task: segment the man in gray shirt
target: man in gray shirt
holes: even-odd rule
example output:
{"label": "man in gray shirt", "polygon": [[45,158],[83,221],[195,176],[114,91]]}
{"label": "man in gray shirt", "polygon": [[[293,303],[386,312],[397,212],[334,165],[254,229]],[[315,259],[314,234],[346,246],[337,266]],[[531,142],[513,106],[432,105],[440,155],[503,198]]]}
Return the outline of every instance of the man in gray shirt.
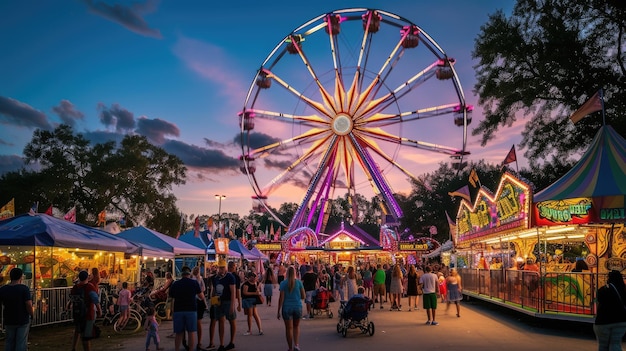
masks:
{"label": "man in gray shirt", "polygon": [[428,319],[426,323],[428,325],[438,325],[438,322],[435,321],[436,310],[437,306],[437,298],[439,291],[438,278],[436,274],[432,273],[432,270],[430,266],[426,266],[424,269],[425,273],[420,278],[419,283],[423,285],[423,308],[426,310]]}

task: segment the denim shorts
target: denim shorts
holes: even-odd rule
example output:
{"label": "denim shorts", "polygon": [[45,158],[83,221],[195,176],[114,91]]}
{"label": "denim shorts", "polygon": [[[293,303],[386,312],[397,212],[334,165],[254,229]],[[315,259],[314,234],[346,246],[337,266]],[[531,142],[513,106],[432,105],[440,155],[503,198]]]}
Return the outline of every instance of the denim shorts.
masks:
{"label": "denim shorts", "polygon": [[300,306],[296,307],[284,306],[282,310],[282,316],[283,320],[294,320],[298,319],[298,320],[302,318],[302,307]]}
{"label": "denim shorts", "polygon": [[181,333],[185,331],[190,332],[197,332],[197,311],[181,311],[179,312],[173,312],[173,329],[174,333]]}
{"label": "denim shorts", "polygon": [[212,307],[215,307],[215,319],[219,319],[223,317],[230,321],[232,320],[236,320],[236,311],[235,311],[231,314],[230,315],[230,310],[232,301],[221,301],[220,305],[214,306]]}

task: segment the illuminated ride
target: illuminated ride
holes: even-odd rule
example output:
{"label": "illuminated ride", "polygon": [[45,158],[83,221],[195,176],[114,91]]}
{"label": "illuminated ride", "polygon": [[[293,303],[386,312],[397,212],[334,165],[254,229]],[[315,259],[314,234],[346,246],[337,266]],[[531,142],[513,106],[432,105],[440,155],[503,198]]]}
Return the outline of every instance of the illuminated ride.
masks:
{"label": "illuminated ride", "polygon": [[370,191],[380,199],[383,217],[395,221],[403,216],[387,177],[403,178],[408,189],[410,179],[416,179],[407,168],[424,162],[423,154],[412,150],[447,154],[462,165],[466,150],[467,127],[471,120],[472,106],[467,105],[454,65],[455,60],[447,56],[438,44],[417,25],[397,15],[380,10],[358,9],[345,9],[318,16],[300,26],[283,38],[262,63],[248,91],[243,109],[239,114],[242,150],[241,169],[248,177],[253,189],[256,209],[269,212],[277,221],[286,226],[273,211],[270,197],[277,206],[293,197],[294,193],[303,194],[302,200],[288,228],[287,234],[310,227],[315,233],[323,232],[329,212],[330,200],[347,194],[352,204],[352,221],[360,221],[354,195]]}

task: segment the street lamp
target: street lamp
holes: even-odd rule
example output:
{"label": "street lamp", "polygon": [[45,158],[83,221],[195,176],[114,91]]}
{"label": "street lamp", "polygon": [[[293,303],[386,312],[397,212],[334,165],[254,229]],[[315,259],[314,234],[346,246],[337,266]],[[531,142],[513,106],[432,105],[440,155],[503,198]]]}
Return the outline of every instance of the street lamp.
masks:
{"label": "street lamp", "polygon": [[216,194],[215,197],[215,198],[219,200],[218,211],[218,233],[219,233],[221,221],[221,203],[222,199],[224,199],[227,197],[224,195],[220,195]]}

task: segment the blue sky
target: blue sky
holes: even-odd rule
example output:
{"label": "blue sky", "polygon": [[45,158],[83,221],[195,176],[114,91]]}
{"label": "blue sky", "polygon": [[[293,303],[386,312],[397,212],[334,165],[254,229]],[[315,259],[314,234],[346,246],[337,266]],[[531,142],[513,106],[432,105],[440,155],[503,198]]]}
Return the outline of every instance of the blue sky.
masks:
{"label": "blue sky", "polygon": [[[476,35],[489,14],[501,9],[509,15],[514,2],[510,0],[476,1],[451,0],[444,3],[417,1],[312,1],[308,2],[278,1],[83,1],[0,1],[0,43],[3,53],[0,59],[0,173],[20,167],[23,148],[37,128],[52,128],[61,123],[68,123],[92,141],[120,140],[127,133],[144,134],[149,140],[181,158],[189,168],[187,185],[174,189],[179,200],[178,205],[186,213],[217,213],[216,193],[228,196],[222,203],[222,212],[247,213],[252,204],[250,197],[253,193],[247,179],[239,170],[240,147],[234,142],[240,137],[237,114],[243,107],[247,91],[258,68],[273,48],[290,32],[313,17],[338,9],[355,7],[379,9],[400,15],[416,24],[429,34],[449,56],[458,60],[455,65],[468,103],[475,105],[478,99],[473,95],[474,75],[471,53]],[[482,148],[474,136],[469,139],[470,160],[500,163],[513,143],[519,143],[521,126],[502,130],[488,147]],[[424,158],[411,171],[417,175],[436,169],[439,162],[448,162],[446,155]],[[408,183],[392,175],[389,182],[396,191],[408,190]],[[477,105],[473,115],[475,125],[481,118],[481,110]],[[291,201],[298,203],[302,194],[296,194]]]}

